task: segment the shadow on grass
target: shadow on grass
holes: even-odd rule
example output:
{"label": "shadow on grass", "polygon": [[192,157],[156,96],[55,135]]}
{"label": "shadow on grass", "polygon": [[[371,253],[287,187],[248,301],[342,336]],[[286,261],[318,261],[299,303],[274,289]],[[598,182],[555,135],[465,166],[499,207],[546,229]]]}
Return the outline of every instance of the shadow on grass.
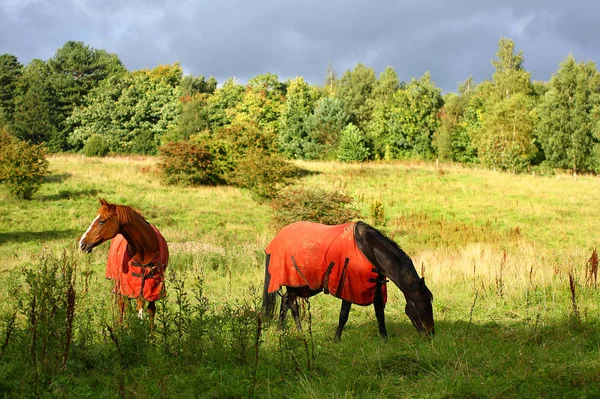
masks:
{"label": "shadow on grass", "polygon": [[62,183],[73,176],[72,175],[71,173],[55,173],[57,174],[52,174],[45,177],[44,176],[43,182],[46,183]]}
{"label": "shadow on grass", "polygon": [[304,178],[302,177],[321,175],[322,173],[323,172],[311,170],[299,167],[298,166],[294,174],[294,177],[299,178]]}
{"label": "shadow on grass", "polygon": [[66,199],[75,199],[91,197],[95,197],[103,191],[95,189],[86,189],[84,190],[60,190],[55,194],[42,196],[40,199],[42,201],[56,201]]}
{"label": "shadow on grass", "polygon": [[74,242],[78,239],[81,234],[80,230],[68,229],[66,230],[34,231],[10,232],[0,232],[0,244],[13,243],[20,243],[43,242],[61,240],[67,238],[72,237]]}

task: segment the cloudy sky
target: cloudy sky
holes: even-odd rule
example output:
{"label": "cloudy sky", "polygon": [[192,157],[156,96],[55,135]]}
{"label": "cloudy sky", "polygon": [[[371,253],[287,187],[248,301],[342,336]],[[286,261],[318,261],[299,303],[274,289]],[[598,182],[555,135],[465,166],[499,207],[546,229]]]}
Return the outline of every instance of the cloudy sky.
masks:
{"label": "cloudy sky", "polygon": [[0,52],[16,55],[21,63],[26,64],[33,58],[48,59],[67,41],[74,40],[117,54],[130,71],[179,61],[187,74],[214,76],[221,82],[232,76],[243,82],[256,75],[268,72],[278,74],[281,80],[301,75],[314,84],[322,84],[329,63],[340,76],[360,62],[374,68],[378,74],[389,64],[404,82],[429,71],[436,84],[446,91],[455,91],[458,82],[472,75],[477,82],[491,78],[493,71],[490,61],[495,55],[500,37],[512,38],[518,50],[523,50],[526,69],[532,72],[534,79],[547,81],[570,52],[579,61],[600,62],[600,2],[591,0],[514,0],[503,2],[483,0],[422,0],[418,1],[356,0],[196,0],[0,0]]}

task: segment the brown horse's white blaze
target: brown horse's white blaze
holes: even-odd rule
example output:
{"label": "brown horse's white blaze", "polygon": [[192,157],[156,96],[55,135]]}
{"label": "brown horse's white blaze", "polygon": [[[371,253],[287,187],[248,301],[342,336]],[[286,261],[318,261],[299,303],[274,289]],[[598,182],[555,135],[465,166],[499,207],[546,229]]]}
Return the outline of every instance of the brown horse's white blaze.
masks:
{"label": "brown horse's white blaze", "polygon": [[92,247],[87,245],[86,242],[87,236],[94,226],[95,223],[99,220],[100,216],[100,214],[99,213],[96,217],[85,232],[80,239],[79,244],[79,246],[82,251],[86,253],[90,253],[92,251]]}
{"label": "brown horse's white blaze", "polygon": [[143,301],[148,301],[148,311],[150,315],[152,326],[155,309],[155,301],[162,298],[164,274],[168,261],[168,247],[165,240],[157,229],[145,220],[143,216],[129,206],[110,204],[103,199],[99,199],[101,205],[96,216],[79,240],[79,248],[86,253],[90,253],[92,249],[108,240],[112,239],[107,266],[106,277],[115,281],[114,291],[118,296],[121,322],[123,316],[125,305],[124,297],[137,300],[137,308],[139,317],[143,316]]}

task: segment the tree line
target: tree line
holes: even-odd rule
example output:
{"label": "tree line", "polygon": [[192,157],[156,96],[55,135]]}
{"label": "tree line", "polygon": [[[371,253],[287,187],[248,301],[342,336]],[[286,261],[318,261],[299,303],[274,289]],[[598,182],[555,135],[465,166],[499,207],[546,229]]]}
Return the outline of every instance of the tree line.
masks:
{"label": "tree line", "polygon": [[600,77],[594,62],[578,62],[569,54],[549,81],[533,81],[524,64],[523,51],[516,51],[513,40],[501,37],[493,64],[495,71],[491,79],[477,83],[470,77],[458,85],[457,91],[443,94],[427,73],[408,82],[401,81],[393,67],[388,67],[377,76],[373,68],[360,64],[338,76],[331,66],[326,70],[323,85],[313,85],[298,77],[284,81],[269,73],[259,75],[242,84],[231,78],[219,85],[214,77],[184,75],[180,64],[160,65],[153,69],[128,71],[116,55],[73,41],[68,42],[46,61],[36,59],[24,66],[12,54],[0,54],[0,129],[21,140],[43,145],[51,152],[85,152],[93,155],[118,154],[157,154],[162,146],[175,142],[194,143],[210,154],[211,163],[225,169],[248,154],[263,154],[294,159],[313,159],[351,161],[407,159],[439,159],[465,163],[480,163],[489,167],[516,172],[559,168],[579,172],[600,172]]}

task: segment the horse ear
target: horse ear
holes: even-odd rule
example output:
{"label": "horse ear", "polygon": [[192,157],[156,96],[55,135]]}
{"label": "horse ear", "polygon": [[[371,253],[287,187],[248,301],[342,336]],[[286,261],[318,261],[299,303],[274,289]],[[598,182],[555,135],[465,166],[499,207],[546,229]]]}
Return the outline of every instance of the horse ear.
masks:
{"label": "horse ear", "polygon": [[108,204],[105,199],[101,198],[98,198],[99,201],[101,205],[105,206],[109,205]]}
{"label": "horse ear", "polygon": [[423,276],[420,281],[421,286],[424,287],[425,287],[425,280]]}

